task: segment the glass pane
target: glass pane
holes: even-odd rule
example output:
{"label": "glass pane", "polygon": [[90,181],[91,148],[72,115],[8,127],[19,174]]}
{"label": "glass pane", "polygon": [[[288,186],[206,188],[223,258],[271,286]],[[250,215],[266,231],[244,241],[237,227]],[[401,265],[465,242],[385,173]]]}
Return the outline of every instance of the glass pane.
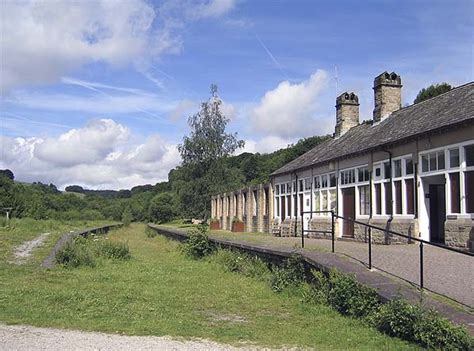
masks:
{"label": "glass pane", "polygon": [[465,183],[466,203],[466,212],[469,213],[474,213],[474,171],[464,172],[465,178]]}
{"label": "glass pane", "polygon": [[334,211],[336,210],[336,190],[330,190],[330,209]]}
{"label": "glass pane", "polygon": [[390,164],[389,162],[385,162],[384,165],[384,179],[389,179],[390,177]]}
{"label": "glass pane", "polygon": [[320,211],[320,192],[316,192],[315,195],[315,209],[316,211]]}
{"label": "glass pane", "polygon": [[327,181],[327,175],[323,175],[321,178],[321,186],[322,188],[326,188],[328,184]]}
{"label": "glass pane", "polygon": [[323,191],[322,194],[322,210],[328,210],[328,196],[327,191]]}
{"label": "glass pane", "polygon": [[473,145],[469,145],[464,147],[465,153],[466,166],[474,166],[474,143]]}
{"label": "glass pane", "polygon": [[395,161],[394,162],[394,177],[401,177],[402,173],[401,166],[401,160],[397,160]]}
{"label": "glass pane", "polygon": [[314,178],[314,186],[316,189],[320,188],[320,180],[319,176],[315,177]]}
{"label": "glass pane", "polygon": [[402,190],[401,181],[396,181],[395,183],[394,181],[395,191],[395,213],[398,214],[402,214]]}
{"label": "glass pane", "polygon": [[375,198],[376,204],[375,208],[376,214],[382,214],[381,197],[381,184],[375,184]]}
{"label": "glass pane", "polygon": [[392,214],[392,194],[391,185],[389,182],[384,184],[385,192],[385,214]]}
{"label": "glass pane", "polygon": [[451,213],[460,213],[460,178],[459,173],[453,173],[449,174],[450,181],[451,203],[450,210],[451,208]]}
{"label": "glass pane", "polygon": [[276,195],[279,195],[279,191],[280,187],[278,183],[275,188],[275,191]]}
{"label": "glass pane", "polygon": [[428,170],[428,157],[427,155],[423,155],[422,158],[422,170],[423,172],[427,172]]}
{"label": "glass pane", "polygon": [[333,173],[334,174],[330,174],[330,187],[334,187],[336,186],[336,182],[337,182],[335,174]]}
{"label": "glass pane", "polygon": [[406,206],[407,214],[414,214],[414,180],[412,179],[408,179],[405,181],[406,191]]}
{"label": "glass pane", "polygon": [[405,165],[406,173],[407,175],[412,174],[413,174],[414,170],[413,169],[413,162],[411,158],[410,159],[406,159],[405,161]]}
{"label": "glass pane", "polygon": [[445,155],[443,150],[442,152],[438,152],[438,165],[437,169],[440,170],[445,169]]}
{"label": "glass pane", "polygon": [[453,149],[449,150],[449,155],[450,163],[449,163],[451,168],[459,167],[460,162],[459,153],[459,149],[457,148],[455,149]]}
{"label": "glass pane", "polygon": [[432,153],[430,154],[429,155],[429,165],[430,165],[429,169],[430,171],[434,171],[438,168],[436,166],[436,162],[437,156],[436,158],[436,153]]}
{"label": "glass pane", "polygon": [[378,167],[375,169],[375,173],[376,177],[380,177],[381,175],[381,169],[382,168]]}

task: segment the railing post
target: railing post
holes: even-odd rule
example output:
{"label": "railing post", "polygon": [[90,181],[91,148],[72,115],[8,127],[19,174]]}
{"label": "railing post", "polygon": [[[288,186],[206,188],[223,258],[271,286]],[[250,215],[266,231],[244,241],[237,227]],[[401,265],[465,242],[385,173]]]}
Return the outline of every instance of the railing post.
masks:
{"label": "railing post", "polygon": [[300,221],[302,222],[301,225],[301,233],[302,241],[301,245],[302,243],[302,248],[304,248],[304,212],[301,217],[302,220]]}
{"label": "railing post", "polygon": [[423,242],[420,242],[420,286],[422,290],[424,288],[423,275]]}
{"label": "railing post", "polygon": [[332,221],[331,225],[332,243],[332,253],[336,252],[335,251],[335,216],[333,211],[331,211],[331,215]]}
{"label": "railing post", "polygon": [[371,227],[369,227],[368,230],[369,244],[368,248],[369,262],[369,269],[372,269],[372,238]]}

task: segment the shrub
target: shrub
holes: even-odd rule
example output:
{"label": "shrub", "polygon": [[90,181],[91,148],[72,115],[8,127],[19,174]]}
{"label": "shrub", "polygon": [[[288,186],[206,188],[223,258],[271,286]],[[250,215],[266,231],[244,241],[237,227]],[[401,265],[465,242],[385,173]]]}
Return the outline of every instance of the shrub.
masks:
{"label": "shrub", "polygon": [[329,280],[330,288],[328,297],[328,301],[330,305],[342,314],[362,318],[367,316],[376,311],[379,304],[378,298],[375,290],[358,283],[353,276],[340,273],[334,270],[330,272]]}
{"label": "shrub", "polygon": [[157,232],[151,228],[149,227],[148,226],[145,230],[146,236],[149,238],[153,238],[157,236]]}
{"label": "shrub", "polygon": [[131,223],[133,219],[132,216],[131,208],[128,206],[123,210],[121,220],[124,226],[129,226]]}
{"label": "shrub", "polygon": [[317,304],[324,304],[328,303],[329,289],[329,282],[326,276],[322,272],[312,269],[311,272],[312,277],[311,284],[305,284],[303,287],[303,301],[310,303]]}
{"label": "shrub", "polygon": [[116,259],[127,260],[131,258],[131,256],[128,244],[120,242],[100,241],[97,248],[97,255],[107,258]]}
{"label": "shrub", "polygon": [[226,271],[233,272],[237,272],[246,276],[249,277],[257,278],[261,280],[266,280],[269,276],[270,272],[266,263],[262,260],[256,256],[252,256],[247,254],[229,250],[224,249],[220,249],[213,255],[212,259],[216,262],[222,265]]}
{"label": "shrub", "polygon": [[86,239],[81,237],[77,237],[72,241],[68,242],[61,250],[57,252],[56,257],[56,262],[66,267],[71,268],[82,266],[86,266],[95,267],[95,261],[93,253]]}
{"label": "shrub", "polygon": [[305,278],[305,272],[304,268],[303,261],[300,255],[294,254],[287,259],[282,267],[273,266],[270,284],[274,292],[279,292],[283,291],[286,287],[295,287],[300,285],[304,282]]}
{"label": "shrub", "polygon": [[195,259],[199,259],[206,256],[210,255],[214,251],[215,247],[209,240],[207,233],[207,226],[202,226],[202,225],[198,227],[189,231],[188,233],[189,235],[186,241],[182,246],[182,250],[187,256]]}
{"label": "shrub", "polygon": [[474,340],[466,331],[464,327],[454,324],[442,317],[435,310],[424,311],[424,312],[422,317],[415,326],[415,341],[428,348],[432,349],[455,350],[474,350]]}
{"label": "shrub", "polygon": [[473,340],[462,326],[455,325],[432,310],[425,310],[419,305],[414,305],[400,299],[396,299],[380,307],[380,310],[371,317],[372,324],[381,331],[391,336],[397,337],[414,342],[431,349],[456,350],[471,350],[474,346]]}

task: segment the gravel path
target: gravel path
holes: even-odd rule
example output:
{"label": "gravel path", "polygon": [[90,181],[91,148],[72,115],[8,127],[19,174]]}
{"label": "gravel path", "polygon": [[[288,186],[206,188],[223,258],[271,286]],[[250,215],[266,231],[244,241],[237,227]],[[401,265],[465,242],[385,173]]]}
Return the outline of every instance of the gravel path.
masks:
{"label": "gravel path", "polygon": [[14,260],[12,263],[18,264],[22,264],[26,262],[27,259],[31,256],[33,249],[34,249],[42,244],[45,239],[51,234],[49,233],[43,233],[34,239],[26,242],[16,248],[14,254]]}
{"label": "gravel path", "polygon": [[56,351],[77,350],[237,350],[237,348],[227,345],[200,339],[191,341],[177,340],[167,337],[141,336],[128,336],[91,332],[32,327],[33,326],[21,326],[0,324],[0,350],[49,350]]}

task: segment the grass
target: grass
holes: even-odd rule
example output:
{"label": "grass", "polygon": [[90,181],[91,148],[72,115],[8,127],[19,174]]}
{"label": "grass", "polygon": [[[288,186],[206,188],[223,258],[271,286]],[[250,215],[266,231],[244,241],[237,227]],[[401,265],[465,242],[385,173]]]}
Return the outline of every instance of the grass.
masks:
{"label": "grass", "polygon": [[99,331],[135,335],[165,335],[188,338],[207,338],[226,343],[280,347],[285,346],[311,347],[328,350],[342,349],[385,350],[412,349],[416,347],[400,340],[385,336],[354,319],[343,317],[327,306],[303,304],[297,297],[290,294],[274,294],[266,283],[238,274],[227,272],[217,262],[210,260],[197,261],[186,258],[178,248],[178,244],[162,237],[146,238],[144,224],[134,224],[129,227],[113,231],[108,235],[111,241],[128,242],[132,257],[129,261],[111,260],[102,260],[95,268],[87,267],[68,269],[57,267],[51,270],[44,270],[32,265],[16,266],[7,263],[2,259],[0,263],[0,321],[8,323]]}
{"label": "grass", "polygon": [[36,249],[28,263],[36,266],[49,252],[61,235],[66,232],[72,230],[78,230],[103,225],[111,222],[109,221],[69,221],[47,220],[36,220],[28,218],[22,219],[12,219],[7,226],[0,226],[0,261],[4,262],[12,259],[14,248],[27,241],[34,239],[43,233],[51,233],[46,238],[42,245]]}

